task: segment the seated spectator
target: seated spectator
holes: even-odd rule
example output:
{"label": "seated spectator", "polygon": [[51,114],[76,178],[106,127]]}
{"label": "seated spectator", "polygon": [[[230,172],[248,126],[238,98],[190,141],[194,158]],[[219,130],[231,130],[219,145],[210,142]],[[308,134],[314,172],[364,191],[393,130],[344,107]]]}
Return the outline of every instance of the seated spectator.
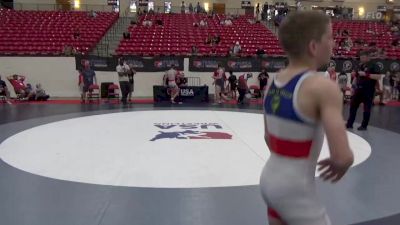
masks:
{"label": "seated spectator", "polygon": [[366,31],[367,34],[375,35],[376,33],[371,29],[373,28],[368,28]]}
{"label": "seated spectator", "polygon": [[212,40],[214,44],[218,45],[220,43],[221,39],[219,35],[218,34],[214,36]]}
{"label": "seated spectator", "polygon": [[341,36],[346,37],[348,37],[350,33],[349,32],[348,30],[344,29],[343,28],[343,32],[342,30]]}
{"label": "seated spectator", "polygon": [[142,25],[146,27],[151,27],[152,25],[152,21],[148,19],[144,19],[146,20],[143,20]]}
{"label": "seated spectator", "polygon": [[350,51],[353,46],[353,43],[350,37],[347,37],[344,41],[344,45],[343,47],[348,51]]}
{"label": "seated spectator", "polygon": [[193,25],[193,27],[199,27],[200,26],[198,22],[194,22]]}
{"label": "seated spectator", "polygon": [[208,26],[207,20],[206,22],[204,19],[202,19],[199,24],[201,26],[199,27],[204,27]]}
{"label": "seated spectator", "polygon": [[194,56],[198,55],[198,48],[194,45],[193,47],[192,45],[191,54]]}
{"label": "seated spectator", "polygon": [[256,22],[256,20],[254,19],[248,19],[247,21],[251,24],[255,24]]}
{"label": "seated spectator", "polygon": [[126,39],[130,39],[131,36],[129,31],[125,31],[123,34],[123,38]]}
{"label": "seated spectator", "polygon": [[391,44],[392,44],[393,47],[399,47],[400,45],[400,39],[394,39]]}
{"label": "seated spectator", "polygon": [[26,88],[27,88],[25,84],[24,85],[25,77],[25,76],[18,75],[14,74],[16,75],[8,76],[7,78],[13,87],[16,94],[19,95],[20,98],[25,98],[27,97]]}
{"label": "seated spectator", "polygon": [[206,39],[205,42],[205,44],[210,44],[211,45],[213,41],[211,35],[212,34],[209,34]]}
{"label": "seated spectator", "polygon": [[265,54],[265,50],[263,48],[259,47],[256,52],[257,55],[260,56],[264,56]]}
{"label": "seated spectator", "polygon": [[40,83],[36,85],[36,94],[35,92],[36,101],[46,101],[48,100],[50,96],[47,94],[46,93],[44,89],[42,87]]}
{"label": "seated spectator", "polygon": [[217,50],[216,47],[212,47],[210,51],[210,54],[214,56],[217,54]]}
{"label": "seated spectator", "polygon": [[156,18],[156,25],[161,26],[163,26],[163,21],[162,20],[158,18],[157,20]]}
{"label": "seated spectator", "polygon": [[4,82],[1,78],[1,74],[0,76],[0,96],[5,96],[6,98],[6,102],[9,104],[11,104],[10,100],[9,102],[10,97],[10,93],[5,82],[5,80]]}
{"label": "seated spectator", "polygon": [[93,10],[92,9],[89,13],[89,17],[93,18],[97,17],[97,13]]}
{"label": "seated spectator", "polygon": [[77,50],[71,45],[67,44],[66,46],[65,44],[64,51],[64,55],[67,56],[71,56],[76,54],[77,52]]}
{"label": "seated spectator", "polygon": [[358,48],[362,47],[365,42],[363,42],[365,41],[359,38],[357,38],[354,42],[354,47]]}
{"label": "seated spectator", "polygon": [[80,35],[81,36],[79,28],[78,28],[74,30],[73,35],[73,39],[76,40],[80,39]]}
{"label": "seated spectator", "polygon": [[36,93],[33,87],[29,82],[26,86],[25,91],[25,92],[27,96],[25,98],[29,101],[34,101],[36,98]]}
{"label": "seated spectator", "polygon": [[241,53],[241,47],[238,41],[237,41],[233,47],[233,55],[235,55],[235,56]]}
{"label": "seated spectator", "polygon": [[232,20],[228,19],[225,19],[224,24],[226,26],[232,26],[233,25]]}

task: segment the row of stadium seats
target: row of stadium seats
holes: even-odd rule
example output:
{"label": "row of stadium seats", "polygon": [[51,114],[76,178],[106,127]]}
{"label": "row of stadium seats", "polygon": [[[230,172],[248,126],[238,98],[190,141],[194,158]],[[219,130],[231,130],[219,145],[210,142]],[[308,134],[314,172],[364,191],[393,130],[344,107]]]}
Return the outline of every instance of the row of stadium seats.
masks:
{"label": "row of stadium seats", "polygon": [[[0,21],[2,21],[0,25],[0,54],[18,54],[22,55],[26,54],[33,55],[41,54],[48,55],[48,54],[57,55],[62,53],[65,46],[70,45],[79,52],[88,53],[96,44],[119,17],[118,13],[108,12],[97,12],[95,17],[90,16],[88,12],[58,11],[18,11],[6,9],[0,9]],[[78,31],[80,37],[74,37],[74,33]]]}

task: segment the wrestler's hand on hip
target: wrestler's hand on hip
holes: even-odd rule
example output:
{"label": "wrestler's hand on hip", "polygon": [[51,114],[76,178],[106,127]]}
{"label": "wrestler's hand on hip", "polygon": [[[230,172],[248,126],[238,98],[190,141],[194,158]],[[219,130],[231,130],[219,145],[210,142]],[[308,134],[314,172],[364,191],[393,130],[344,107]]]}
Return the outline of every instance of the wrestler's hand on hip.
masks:
{"label": "wrestler's hand on hip", "polygon": [[319,161],[318,163],[319,167],[318,166],[318,171],[321,172],[320,177],[325,181],[330,181],[334,183],[340,180],[345,174],[351,165],[350,163],[344,163],[336,162],[330,158],[329,158]]}

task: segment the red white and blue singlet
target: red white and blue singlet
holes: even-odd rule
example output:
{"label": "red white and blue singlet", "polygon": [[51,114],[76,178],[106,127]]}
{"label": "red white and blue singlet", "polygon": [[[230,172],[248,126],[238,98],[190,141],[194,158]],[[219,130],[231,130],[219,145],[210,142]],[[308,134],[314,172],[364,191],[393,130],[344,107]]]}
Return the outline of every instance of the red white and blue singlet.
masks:
{"label": "red white and blue singlet", "polygon": [[266,129],[271,155],[264,168],[261,176],[260,185],[263,197],[267,204],[269,216],[281,219],[289,225],[329,225],[331,224],[324,208],[319,201],[316,194],[315,185],[315,173],[317,161],[320,153],[324,137],[323,129],[319,123],[301,113],[298,106],[298,92],[301,85],[306,78],[314,74],[311,72],[304,72],[297,75],[285,84],[282,84],[274,78],[266,93],[264,104],[265,117],[267,124]]}

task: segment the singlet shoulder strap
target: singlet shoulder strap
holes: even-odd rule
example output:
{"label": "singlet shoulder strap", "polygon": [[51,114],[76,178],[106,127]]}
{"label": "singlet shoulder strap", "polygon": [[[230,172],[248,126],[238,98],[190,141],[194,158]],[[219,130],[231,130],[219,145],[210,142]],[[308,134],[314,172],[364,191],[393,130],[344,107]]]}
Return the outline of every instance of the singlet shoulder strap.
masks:
{"label": "singlet shoulder strap", "polygon": [[298,117],[302,119],[305,122],[311,124],[316,124],[316,120],[307,116],[302,113],[299,107],[298,100],[298,93],[301,86],[304,81],[308,78],[315,75],[315,73],[311,71],[303,73],[297,82],[293,93],[293,106],[294,110]]}

